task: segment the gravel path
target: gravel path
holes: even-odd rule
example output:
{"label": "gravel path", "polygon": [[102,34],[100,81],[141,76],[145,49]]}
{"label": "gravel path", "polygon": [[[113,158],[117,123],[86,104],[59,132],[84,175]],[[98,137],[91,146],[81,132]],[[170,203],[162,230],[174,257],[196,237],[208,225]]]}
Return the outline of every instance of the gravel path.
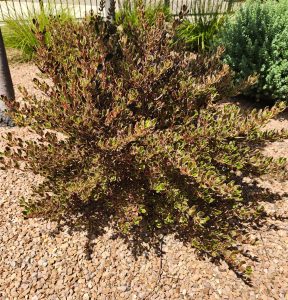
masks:
{"label": "gravel path", "polygon": [[[254,245],[247,247],[259,260],[250,262],[254,270],[252,277],[252,286],[248,286],[229,269],[226,264],[216,265],[206,260],[199,260],[192,249],[170,236],[165,239],[163,245],[164,254],[162,259],[152,251],[141,256],[136,259],[121,238],[112,238],[112,232],[108,228],[106,233],[94,239],[93,251],[89,260],[85,251],[87,238],[83,232],[70,233],[66,229],[55,235],[56,224],[38,219],[24,220],[19,205],[19,199],[30,193],[31,186],[40,179],[31,174],[13,170],[0,172],[0,299],[60,299],[160,299],[234,299],[277,299],[288,300],[288,221],[275,221],[279,226],[279,230],[272,229],[255,232],[260,241]],[[11,70],[15,86],[21,84],[32,90],[31,79],[35,73],[35,67],[30,65],[14,65]],[[264,150],[269,154],[288,156],[288,141],[272,143]],[[268,209],[288,216],[288,200],[284,197],[275,204],[266,204]],[[0,128],[0,149],[5,146],[1,136],[4,132],[13,131],[23,137],[29,138],[29,131],[25,129],[11,128]],[[288,182],[278,184],[272,181],[263,183],[281,193],[288,192]],[[287,126],[288,118],[283,114],[282,119],[274,120],[268,125],[277,128]],[[160,265],[163,266],[160,278]]]}

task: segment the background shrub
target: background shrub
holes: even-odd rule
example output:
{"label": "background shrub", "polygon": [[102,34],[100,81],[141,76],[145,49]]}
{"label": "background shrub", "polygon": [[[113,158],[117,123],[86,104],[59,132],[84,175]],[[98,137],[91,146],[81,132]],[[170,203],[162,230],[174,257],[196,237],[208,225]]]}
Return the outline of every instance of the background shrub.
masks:
{"label": "background shrub", "polygon": [[[186,242],[192,243],[197,249],[217,258],[224,258],[231,264],[237,264],[238,244],[248,233],[247,228],[250,223],[257,224],[264,214],[259,202],[267,192],[259,190],[251,194],[243,179],[247,175],[259,176],[266,173],[284,175],[285,160],[268,158],[261,154],[260,147],[267,141],[277,140],[287,135],[283,132],[261,131],[260,127],[286,107],[281,102],[270,110],[256,111],[245,117],[235,105],[228,105],[220,108],[212,103],[224,98],[234,90],[229,71],[219,60],[219,53],[208,57],[170,47],[175,32],[165,21],[163,14],[158,15],[155,24],[149,25],[141,9],[138,13],[139,25],[125,30],[96,17],[82,23],[60,24],[56,21],[49,24],[44,32],[40,30],[37,35],[40,46],[37,55],[37,63],[41,71],[53,81],[52,85],[34,80],[36,85],[49,98],[39,99],[23,90],[26,103],[22,108],[16,103],[6,103],[11,107],[15,122],[20,126],[30,125],[38,135],[38,140],[25,142],[8,134],[9,146],[5,149],[5,167],[18,166],[44,176],[44,182],[35,188],[35,198],[23,200],[24,213],[33,216],[42,216],[63,221],[78,228],[100,231],[112,219],[116,231],[134,235],[134,241],[142,234],[149,235],[152,244],[161,232],[176,233]],[[45,42],[45,32],[51,33],[49,47]],[[243,271],[246,267],[239,264]]]}
{"label": "background shrub", "polygon": [[248,76],[258,76],[256,85],[250,90],[250,94],[255,95],[260,99],[287,99],[288,95],[288,71],[287,67],[288,63],[288,37],[287,33],[288,27],[288,0],[272,1],[274,0],[262,1],[258,0],[256,1],[250,1],[230,18],[223,28],[220,39],[226,50],[224,57],[224,61],[229,64],[236,74],[236,79],[248,78]]}

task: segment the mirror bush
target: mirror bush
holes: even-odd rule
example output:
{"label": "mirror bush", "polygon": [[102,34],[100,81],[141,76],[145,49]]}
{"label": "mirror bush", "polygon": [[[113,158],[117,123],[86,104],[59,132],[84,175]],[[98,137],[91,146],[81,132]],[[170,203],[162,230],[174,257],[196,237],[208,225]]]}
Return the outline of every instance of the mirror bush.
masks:
{"label": "mirror bush", "polygon": [[[163,14],[158,14],[154,24],[149,24],[142,9],[137,10],[139,26],[118,27],[98,17],[92,17],[84,22],[65,24],[53,19],[43,31],[39,26],[36,34],[39,44],[36,60],[39,69],[49,80],[34,80],[35,84],[45,97],[31,95],[22,87],[25,104],[8,102],[14,122],[19,126],[29,126],[39,137],[32,141],[24,141],[8,133],[6,137],[9,142],[2,161],[4,168],[17,167],[30,171],[43,177],[43,183],[35,187],[31,198],[21,200],[26,216],[39,216],[95,230],[97,221],[111,222],[116,232],[134,236],[149,235],[151,243],[158,238],[160,233],[173,233],[199,250],[215,258],[224,259],[244,272],[250,269],[238,259],[239,243],[247,238],[251,224],[258,224],[266,214],[260,203],[270,193],[260,189],[252,193],[244,178],[266,174],[286,176],[285,159],[273,159],[262,154],[260,149],[265,143],[287,137],[287,132],[260,130],[269,120],[285,109],[284,103],[280,102],[270,109],[255,110],[245,117],[236,105],[217,105],[218,101],[225,99],[240,89],[233,85],[229,68],[221,63],[221,49],[213,55],[197,54],[173,47],[174,27],[167,24]],[[49,32],[49,45],[45,41]]]}

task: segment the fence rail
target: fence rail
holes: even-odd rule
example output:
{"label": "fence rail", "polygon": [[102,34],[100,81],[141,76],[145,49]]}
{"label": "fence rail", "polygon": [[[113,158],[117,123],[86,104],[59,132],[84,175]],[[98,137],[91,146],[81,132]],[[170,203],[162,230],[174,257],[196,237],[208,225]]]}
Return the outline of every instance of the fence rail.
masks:
{"label": "fence rail", "polygon": [[[8,17],[22,18],[26,16],[31,12],[36,12],[48,6],[53,7],[55,11],[63,9],[68,9],[70,13],[79,19],[83,18],[92,11],[95,13],[99,13],[100,3],[101,0],[0,0],[0,22],[4,20]],[[143,2],[145,6],[153,6],[161,4],[168,6],[172,14],[176,16],[180,11],[184,4],[187,6],[190,16],[197,15],[212,15],[219,12],[223,13],[232,11],[244,0],[144,0]],[[123,7],[124,0],[116,0],[116,11]]]}

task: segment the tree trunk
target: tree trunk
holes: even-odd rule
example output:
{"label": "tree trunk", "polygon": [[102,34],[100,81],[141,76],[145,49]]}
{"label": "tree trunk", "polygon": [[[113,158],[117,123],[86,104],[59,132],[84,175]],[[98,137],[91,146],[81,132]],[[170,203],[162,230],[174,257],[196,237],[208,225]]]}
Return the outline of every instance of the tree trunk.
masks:
{"label": "tree trunk", "polygon": [[[14,91],[10,72],[7,57],[5,48],[2,35],[1,28],[0,29],[0,97],[3,96],[7,97],[7,99],[11,100],[15,100],[15,95]],[[11,120],[3,114],[4,112],[7,108],[3,100],[0,99],[0,123],[2,122],[7,123],[8,126],[11,122]]]}
{"label": "tree trunk", "polygon": [[0,96],[5,96],[10,100],[14,100],[15,96],[12,81],[10,72],[7,58],[4,44],[1,29],[0,30]]}

